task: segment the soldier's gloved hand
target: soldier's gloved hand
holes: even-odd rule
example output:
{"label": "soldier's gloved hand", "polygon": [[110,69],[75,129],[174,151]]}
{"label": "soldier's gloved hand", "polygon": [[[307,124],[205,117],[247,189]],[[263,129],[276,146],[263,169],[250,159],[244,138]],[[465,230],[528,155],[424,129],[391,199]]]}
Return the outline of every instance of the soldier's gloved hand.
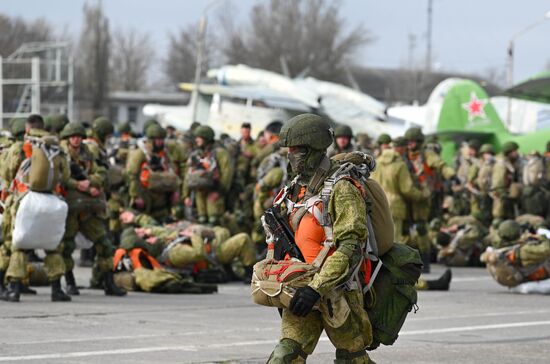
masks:
{"label": "soldier's gloved hand", "polygon": [[289,309],[293,314],[300,317],[304,317],[310,313],[316,303],[320,299],[320,295],[315,290],[308,286],[297,289],[295,294],[290,302]]}

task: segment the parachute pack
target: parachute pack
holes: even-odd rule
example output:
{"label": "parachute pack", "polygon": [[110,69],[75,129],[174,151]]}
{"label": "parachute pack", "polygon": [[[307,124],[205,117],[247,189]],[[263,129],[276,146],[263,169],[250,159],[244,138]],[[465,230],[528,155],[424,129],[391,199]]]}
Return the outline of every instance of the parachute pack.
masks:
{"label": "parachute pack", "polygon": [[26,159],[22,163],[17,174],[16,179],[18,182],[23,184],[32,191],[39,192],[53,192],[61,179],[62,169],[61,164],[63,158],[57,137],[46,135],[41,137],[27,136],[23,147]]}
{"label": "parachute pack", "polygon": [[189,159],[189,165],[186,176],[186,184],[191,190],[204,189],[211,189],[219,179],[219,168],[215,156],[215,152],[211,151],[202,156],[198,153],[193,153]]}

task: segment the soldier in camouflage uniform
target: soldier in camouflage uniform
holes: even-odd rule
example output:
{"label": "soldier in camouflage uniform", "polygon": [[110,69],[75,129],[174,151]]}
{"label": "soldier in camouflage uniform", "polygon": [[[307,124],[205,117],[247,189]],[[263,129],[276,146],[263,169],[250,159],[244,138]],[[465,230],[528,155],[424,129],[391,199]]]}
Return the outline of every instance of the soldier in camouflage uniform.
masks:
{"label": "soldier in camouflage uniform", "polygon": [[[26,177],[19,178],[18,173],[21,165],[25,159],[30,157],[27,153],[29,145],[23,141],[16,141],[10,147],[5,155],[0,172],[2,177],[11,188],[11,194],[6,202],[3,225],[4,241],[1,248],[2,250],[0,266],[0,280],[8,279],[9,287],[2,295],[0,299],[11,302],[19,302],[22,282],[27,276],[28,270],[27,252],[13,248],[11,244],[13,227],[14,222],[21,198],[28,189]],[[47,267],[49,281],[52,287],[51,301],[70,301],[70,297],[61,289],[60,279],[65,271],[65,266],[60,253],[61,245],[54,251],[46,251],[46,257],[43,264]],[[50,135],[44,130],[44,121],[40,115],[32,115],[27,118],[25,128],[25,137],[42,138]],[[59,158],[53,161],[60,175],[60,183],[64,184],[69,178],[69,169],[65,158]]]}
{"label": "soldier in camouflage uniform", "polygon": [[194,203],[197,209],[198,221],[200,224],[208,223],[212,225],[216,225],[220,223],[220,219],[225,211],[225,195],[230,189],[234,171],[231,169],[231,161],[229,153],[224,148],[214,146],[214,131],[209,126],[200,126],[194,131],[196,148],[191,154],[187,162],[183,192],[183,196],[186,206],[190,206]]}
{"label": "soldier in camouflage uniform", "polygon": [[480,160],[479,164],[474,164],[468,173],[466,188],[470,193],[471,199],[471,214],[478,214],[485,225],[489,225],[492,219],[492,199],[490,195],[493,169],[495,163],[494,152],[494,147],[490,144],[483,144],[480,149]]}
{"label": "soldier in camouflage uniform", "polygon": [[520,161],[518,151],[519,145],[511,140],[503,144],[502,149],[502,154],[497,160],[493,168],[491,184],[491,191],[493,199],[493,208],[492,210],[493,218],[512,219],[519,213],[519,200],[521,193],[521,180]]}
{"label": "soldier in camouflage uniform", "polygon": [[431,201],[414,204],[412,210],[412,218],[410,223],[414,231],[412,239],[412,245],[417,247],[420,251],[423,258],[424,265],[423,272],[429,272],[430,242],[428,235],[427,224],[428,219],[442,215],[443,180],[456,179],[455,171],[444,162],[435,152],[422,149],[422,144],[424,140],[424,136],[420,128],[412,127],[407,130],[405,137],[408,142],[408,153],[406,162],[413,177],[417,179],[419,183],[426,183],[432,194]]}
{"label": "soldier in camouflage uniform", "polygon": [[327,153],[328,157],[330,158],[338,154],[351,152],[355,149],[352,143],[353,133],[352,129],[347,125],[342,124],[337,126],[334,130],[334,136],[335,140],[333,144],[328,148]]}
{"label": "soldier in camouflage uniform", "polygon": [[[361,245],[367,238],[366,204],[360,190],[347,180],[342,180],[334,185],[329,204],[329,213],[333,222],[333,240],[335,244],[333,251],[307,286],[297,289],[288,309],[283,309],[282,316],[281,339],[269,358],[268,363],[284,363],[305,362],[306,357],[313,352],[323,330],[327,332],[328,337],[336,348],[336,363],[369,363],[370,361],[365,349],[372,341],[372,328],[367,314],[363,307],[363,296],[360,290],[344,291],[335,287],[349,279],[349,273],[361,258]],[[290,119],[282,128],[280,138],[282,146],[289,147],[289,159],[292,169],[298,176],[287,198],[296,203],[300,203],[319,192],[325,179],[335,170],[337,161],[331,163],[326,154],[326,150],[333,141],[329,124],[320,117],[312,114],[303,114]],[[322,228],[310,223],[315,219],[312,214],[294,215],[289,216],[302,216],[301,220],[293,217],[292,227],[296,232],[296,243],[310,264],[313,258],[309,249],[316,250],[322,245],[323,235]],[[332,319],[319,311],[313,309],[314,305],[328,295],[334,298],[333,302],[343,299],[346,305],[334,307]],[[303,240],[306,235],[313,239]],[[300,233],[300,228],[308,230]]]}
{"label": "soldier in camouflage uniform", "polygon": [[526,160],[523,167],[522,180],[521,203],[523,213],[538,215],[543,217],[550,216],[550,191],[547,187],[546,174],[545,168],[546,168],[544,156],[537,151],[533,151],[526,156]]}
{"label": "soldier in camouflage uniform", "polygon": [[69,157],[71,174],[66,184],[69,211],[67,218],[65,235],[63,239],[63,255],[66,267],[65,277],[69,295],[79,295],[73,272],[74,262],[72,258],[72,254],[75,248],[75,237],[79,231],[94,244],[99,275],[103,277],[103,285],[106,295],[122,296],[126,293],[114,284],[111,270],[114,248],[108,234],[106,220],[105,190],[104,189],[107,170],[97,164],[97,160],[87,144],[82,143],[85,134],[85,130],[80,123],[68,123],[60,134],[63,139],[61,146]]}
{"label": "soldier in camouflage uniform", "polygon": [[382,150],[388,149],[391,147],[390,143],[393,142],[389,134],[383,133],[384,134],[380,134],[377,140],[376,147],[374,151],[374,154],[377,158],[384,151]]}
{"label": "soldier in camouflage uniform", "polygon": [[407,150],[407,142],[403,137],[395,139],[392,143],[392,148],[384,150],[381,155],[377,158],[377,169],[371,174],[371,178],[375,180],[382,186],[390,204],[390,207],[395,228],[395,240],[400,243],[411,244],[410,228],[411,226],[407,223],[411,220],[412,206],[417,203],[427,203],[431,194],[427,186],[421,185],[412,176],[404,160]]}
{"label": "soldier in camouflage uniform", "polygon": [[[160,222],[166,222],[172,220],[171,207],[180,203],[180,182],[176,173],[165,144],[166,131],[156,123],[153,123],[146,128],[146,138],[138,140],[136,149],[131,150],[128,156],[126,167],[126,176],[128,183],[129,206],[143,213]],[[164,173],[168,178],[171,185],[167,185],[162,188],[151,185],[150,180],[153,173]]]}

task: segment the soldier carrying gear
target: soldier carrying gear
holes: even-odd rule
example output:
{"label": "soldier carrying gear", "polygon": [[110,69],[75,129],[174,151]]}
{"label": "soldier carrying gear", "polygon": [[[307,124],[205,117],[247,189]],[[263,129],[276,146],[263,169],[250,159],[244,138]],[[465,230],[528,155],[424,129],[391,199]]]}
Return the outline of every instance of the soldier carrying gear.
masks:
{"label": "soldier carrying gear", "polygon": [[180,203],[180,190],[181,182],[176,172],[176,168],[173,163],[165,144],[166,131],[155,122],[150,122],[146,132],[146,139],[140,139],[137,143],[138,148],[130,151],[127,162],[126,170],[129,181],[128,191],[130,199],[130,205],[139,211],[149,215],[157,221],[165,222],[171,219],[171,207]]}
{"label": "soldier carrying gear", "polygon": [[[69,168],[66,158],[59,150],[57,139],[45,131],[43,118],[39,115],[29,115],[25,122],[25,140],[15,142],[7,151],[2,166],[2,178],[11,186],[12,194],[6,202],[3,224],[4,240],[2,247],[2,257],[0,269],[0,279],[3,283],[5,278],[9,283],[8,289],[1,294],[0,299],[11,302],[19,302],[23,279],[27,277],[27,252],[16,247],[13,231],[16,224],[16,217],[24,199],[35,191],[39,192],[44,195],[59,194],[61,185],[66,184],[69,174]],[[65,266],[60,253],[61,244],[54,250],[46,250],[45,264],[52,289],[51,296],[52,301],[70,301],[70,297],[61,289],[60,277],[65,273]]]}
{"label": "soldier carrying gear", "polygon": [[519,200],[522,188],[520,170],[520,160],[518,152],[519,146],[515,141],[508,141],[502,145],[502,155],[498,157],[493,168],[491,183],[491,192],[493,199],[493,211],[492,209],[493,218],[512,219],[519,215]]}
{"label": "soldier carrying gear", "polygon": [[104,187],[107,170],[98,164],[88,145],[82,142],[85,135],[85,128],[79,123],[68,123],[60,133],[63,140],[61,145],[69,157],[71,166],[71,176],[66,185],[66,199],[69,206],[69,211],[67,218],[65,235],[63,239],[63,255],[66,267],[65,279],[67,284],[68,293],[72,295],[79,295],[73,272],[74,262],[72,258],[72,254],[75,248],[75,239],[78,232],[93,243],[96,253],[98,275],[102,278],[104,291],[106,295],[120,296],[125,295],[125,291],[115,285],[111,269],[114,247],[107,233],[105,192]]}
{"label": "soldier carrying gear", "polygon": [[388,149],[390,148],[390,144],[392,141],[392,139],[389,134],[383,133],[384,134],[380,134],[377,140],[376,147],[374,153],[377,158],[384,151],[382,150]]}
{"label": "soldier carrying gear", "polygon": [[[287,308],[282,310],[282,337],[269,359],[268,363],[305,362],[306,356],[312,353],[323,330],[327,331],[328,335],[336,349],[336,362],[355,362],[368,363],[369,359],[365,350],[372,342],[371,325],[367,314],[363,307],[362,289],[337,289],[349,279],[348,273],[357,268],[362,256],[361,249],[368,236],[366,204],[361,191],[351,180],[340,179],[332,186],[327,211],[322,211],[324,204],[316,200],[331,175],[339,170],[338,161],[331,162],[326,155],[326,151],[333,141],[332,131],[329,124],[321,117],[311,114],[302,114],[291,119],[281,128],[280,145],[289,148],[288,157],[292,171],[298,175],[276,200],[284,216],[288,216],[288,221],[294,234],[295,242],[307,264],[318,265],[320,269],[306,286],[297,288]],[[337,305],[330,303],[330,314],[323,309],[328,301],[342,303]],[[330,224],[321,216],[330,216]],[[317,310],[319,302],[321,309]]]}
{"label": "soldier carrying gear", "polygon": [[233,177],[233,172],[231,164],[231,158],[227,150],[214,145],[214,131],[208,126],[199,126],[194,130],[195,141],[197,149],[191,153],[187,163],[183,191],[183,197],[186,206],[191,206],[194,202],[197,209],[198,219],[199,223],[208,223],[212,225],[219,225],[221,216],[225,213],[225,194],[229,191]]}
{"label": "soldier carrying gear", "polygon": [[406,162],[409,167],[411,173],[417,180],[421,184],[426,184],[432,193],[431,199],[411,205],[411,215],[407,225],[411,227],[411,237],[412,246],[419,249],[423,258],[424,268],[424,272],[429,272],[430,249],[431,244],[427,234],[427,229],[426,224],[428,219],[442,215],[441,207],[443,200],[443,180],[447,180],[456,178],[454,169],[446,165],[444,161],[434,151],[423,150],[422,147],[425,137],[420,128],[416,127],[410,127],[405,134],[405,138],[408,143],[408,153]]}
{"label": "soldier carrying gear", "polygon": [[350,126],[343,124],[337,126],[334,130],[334,136],[335,140],[333,144],[328,148],[327,155],[330,158],[338,154],[351,152],[355,149],[351,141],[353,137],[353,132]]}
{"label": "soldier carrying gear", "polygon": [[485,225],[489,225],[492,219],[492,199],[490,195],[492,180],[492,174],[495,161],[494,154],[495,154],[493,146],[490,144],[483,144],[479,149],[480,160],[478,164],[472,166],[468,173],[466,187],[469,191],[471,196],[471,207],[470,209],[472,214],[478,214]]}

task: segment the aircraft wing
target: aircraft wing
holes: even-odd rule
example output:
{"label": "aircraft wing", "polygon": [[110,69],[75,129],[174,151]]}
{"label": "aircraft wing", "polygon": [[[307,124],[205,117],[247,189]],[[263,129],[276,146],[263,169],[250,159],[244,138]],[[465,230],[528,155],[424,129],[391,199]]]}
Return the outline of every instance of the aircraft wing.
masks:
{"label": "aircraft wing", "polygon": [[[211,95],[218,94],[224,97],[242,99],[246,100],[251,99],[255,102],[264,102],[268,107],[304,112],[310,112],[311,108],[295,98],[290,97],[278,91],[259,86],[229,86],[214,84],[201,84],[199,87],[199,94]],[[181,90],[188,92],[192,92],[196,86],[191,83],[180,83],[179,86]]]}
{"label": "aircraft wing", "polygon": [[550,103],[550,70],[539,74],[506,90],[505,95],[526,100],[546,103]]}

